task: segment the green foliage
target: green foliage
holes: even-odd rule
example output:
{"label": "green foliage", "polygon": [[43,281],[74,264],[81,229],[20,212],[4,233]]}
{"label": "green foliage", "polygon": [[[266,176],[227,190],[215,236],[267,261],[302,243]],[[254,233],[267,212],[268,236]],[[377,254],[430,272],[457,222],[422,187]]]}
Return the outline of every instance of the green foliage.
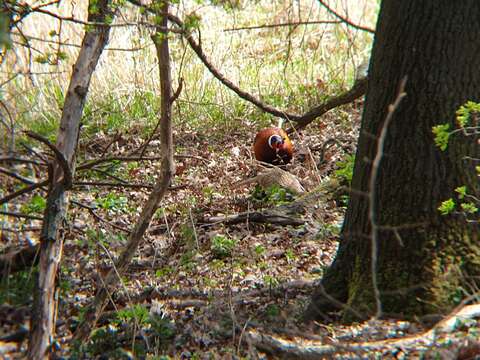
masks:
{"label": "green foliage", "polygon": [[463,212],[469,214],[473,214],[477,213],[479,209],[478,208],[475,203],[471,202],[465,202],[460,204]]}
{"label": "green foliage", "polygon": [[455,207],[455,201],[451,198],[442,202],[438,209],[442,215],[447,215],[454,211]]}
{"label": "green foliage", "polygon": [[125,196],[119,195],[115,193],[108,193],[106,196],[102,197],[97,197],[95,201],[96,205],[100,208],[106,210],[122,211],[126,209],[128,203],[128,199]]}
{"label": "green foliage", "polygon": [[40,195],[39,194],[35,194],[30,200],[28,203],[23,204],[21,209],[24,213],[28,214],[37,213],[35,214],[43,213],[46,207],[46,199]]}
{"label": "green foliage", "polygon": [[201,21],[201,17],[194,13],[187,15],[184,20],[184,28],[187,30],[191,30],[200,28]]}
{"label": "green foliage", "polygon": [[136,304],[131,307],[120,310],[116,313],[117,324],[118,323],[122,322],[126,323],[134,321],[139,327],[145,326],[149,318],[149,312],[147,308],[143,305]]}
{"label": "green foliage", "polygon": [[456,120],[459,127],[464,128],[470,126],[478,126],[478,123],[476,124],[472,121],[474,117],[478,117],[480,114],[480,103],[476,103],[472,101],[467,101],[464,105],[459,108],[456,113],[457,117]]}
{"label": "green foliage", "polygon": [[56,51],[54,52],[46,52],[42,54],[35,57],[34,61],[39,63],[42,64],[50,65],[54,66],[59,65],[60,62],[68,59],[68,55],[66,52],[60,51]]}
{"label": "green foliage", "polygon": [[431,129],[435,137],[434,138],[435,144],[444,152],[447,148],[449,139],[451,134],[450,129],[450,125],[448,124],[442,124],[435,126]]}
{"label": "green foliage", "polygon": [[24,271],[20,271],[1,278],[0,285],[0,304],[9,303],[9,304],[21,306],[22,305],[31,304],[35,284],[36,268],[34,270],[28,269]]}
{"label": "green foliage", "polygon": [[196,264],[196,262],[194,258],[194,252],[192,251],[188,251],[182,255],[180,259],[180,265],[187,271],[191,271],[195,268]]}
{"label": "green foliage", "polygon": [[262,245],[258,245],[256,246],[255,246],[254,250],[257,255],[260,256],[264,255],[266,251],[265,247]]}
{"label": "green foliage", "polygon": [[464,197],[465,197],[467,193],[467,189],[466,186],[462,186],[455,189],[456,190],[454,191],[458,193],[459,200],[460,199],[464,199]]}
{"label": "green foliage", "polygon": [[340,161],[336,162],[337,170],[335,170],[335,175],[341,180],[346,181],[350,186],[353,176],[353,172],[355,160],[355,154],[346,154],[345,159]]}
{"label": "green foliage", "polygon": [[285,256],[288,262],[289,262],[293,261],[296,257],[294,251],[291,249],[287,249],[285,252]]}
{"label": "green foliage", "polygon": [[[466,186],[456,187],[455,191],[457,194],[459,209],[462,212],[466,215],[471,215],[479,213],[478,205],[475,201],[478,201],[478,199],[468,194],[468,190]],[[447,215],[452,213],[456,208],[457,204],[454,199],[450,198],[442,202],[438,209],[442,215]],[[467,198],[474,200],[474,201],[467,201]]]}
{"label": "green foliage", "polygon": [[279,283],[279,281],[274,277],[270,275],[266,275],[263,277],[263,281],[265,285],[266,286],[271,288],[277,286]]}
{"label": "green foliage", "polygon": [[174,337],[176,333],[176,328],[174,322],[168,317],[162,314],[158,314],[154,313],[156,314],[151,314],[148,320],[149,325],[151,326],[152,334],[161,344],[168,344]]}
{"label": "green foliage", "polygon": [[186,245],[189,249],[193,249],[196,243],[196,236],[195,229],[192,227],[186,224],[181,224],[180,228],[182,243]]}
{"label": "green foliage", "polygon": [[211,251],[215,258],[222,258],[231,257],[234,248],[236,244],[236,240],[227,236],[223,235],[216,234],[211,240]]}
{"label": "green foliage", "polygon": [[268,187],[264,188],[258,185],[254,189],[252,195],[253,200],[262,203],[269,205],[274,205],[276,206],[289,203],[294,200],[294,194],[288,190],[280,186],[275,184]]}
{"label": "green foliage", "polygon": [[280,314],[280,308],[275,304],[270,304],[266,307],[265,314],[266,316],[272,319],[277,318]]}
{"label": "green foliage", "polygon": [[83,126],[82,129],[87,135],[93,136],[100,132],[108,134],[113,134],[120,131],[140,126],[146,135],[150,133],[151,128],[155,125],[158,119],[159,99],[152,91],[138,91],[128,96],[117,96],[113,93],[110,93],[100,99],[95,99],[95,103],[90,97],[85,106],[82,121]]}
{"label": "green foliage", "polygon": [[86,233],[86,242],[89,247],[95,250],[99,243],[103,245],[103,246],[108,247],[113,243],[125,243],[126,239],[125,235],[120,233],[112,234],[108,234],[94,228],[87,228]]}
{"label": "green foliage", "polygon": [[155,275],[159,278],[167,276],[172,273],[174,272],[174,270],[173,268],[169,266],[166,266],[156,270]]}

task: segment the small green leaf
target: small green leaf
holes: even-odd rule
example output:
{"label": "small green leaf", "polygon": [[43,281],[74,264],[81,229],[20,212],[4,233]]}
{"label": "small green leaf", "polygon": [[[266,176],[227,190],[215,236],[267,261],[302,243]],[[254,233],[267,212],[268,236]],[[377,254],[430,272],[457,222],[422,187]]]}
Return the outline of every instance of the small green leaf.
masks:
{"label": "small green leaf", "polygon": [[459,199],[463,199],[466,195],[467,190],[466,186],[462,186],[455,189],[455,190],[459,195],[458,194]]}
{"label": "small green leaf", "polygon": [[441,213],[443,215],[447,215],[453,211],[455,207],[455,203],[453,199],[452,200],[451,198],[447,200],[442,202],[438,209]]}
{"label": "small green leaf", "polygon": [[480,103],[477,103],[472,101],[468,101],[458,109],[456,113],[457,117],[456,118],[458,125],[462,128],[469,126],[470,121],[472,117],[472,114],[476,113],[480,113]]}
{"label": "small green leaf", "polygon": [[461,206],[462,210],[467,213],[472,214],[477,213],[478,211],[478,209],[474,203],[470,202],[466,203],[462,203]]}
{"label": "small green leaf", "polygon": [[196,14],[190,14],[186,16],[184,22],[185,29],[190,30],[194,29],[198,29],[200,27],[201,17]]}
{"label": "small green leaf", "polygon": [[434,140],[436,145],[443,151],[447,149],[449,137],[450,137],[451,133],[449,132],[450,126],[449,124],[439,124],[441,125],[434,126],[432,129],[433,134],[435,135]]}

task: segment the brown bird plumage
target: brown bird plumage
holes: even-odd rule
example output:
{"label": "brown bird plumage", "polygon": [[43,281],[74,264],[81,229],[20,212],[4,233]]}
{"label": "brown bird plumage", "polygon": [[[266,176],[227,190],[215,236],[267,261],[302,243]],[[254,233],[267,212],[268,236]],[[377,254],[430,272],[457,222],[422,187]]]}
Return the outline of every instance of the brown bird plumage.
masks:
{"label": "brown bird plumage", "polygon": [[289,163],[293,156],[293,146],[286,132],[282,129],[278,127],[270,127],[262,130],[258,132],[254,140],[254,150],[255,158],[259,161],[276,165],[283,165]]}

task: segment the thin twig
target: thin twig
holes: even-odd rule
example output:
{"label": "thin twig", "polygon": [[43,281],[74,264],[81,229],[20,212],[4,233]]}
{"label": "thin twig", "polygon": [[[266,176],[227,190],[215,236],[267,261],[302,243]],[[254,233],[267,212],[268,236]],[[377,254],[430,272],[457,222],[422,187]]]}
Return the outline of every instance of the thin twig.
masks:
{"label": "thin twig", "polygon": [[0,156],[0,162],[13,162],[24,163],[28,163],[40,166],[44,166],[48,165],[46,163],[42,161],[42,162],[30,159],[17,157],[13,156]]}
{"label": "thin twig", "polygon": [[100,221],[107,224],[116,229],[120,230],[129,234],[132,232],[128,229],[115,224],[107,220],[98,214],[93,207],[90,206],[75,200],[70,201],[76,205],[80,207],[88,210],[91,215]]}
{"label": "thin twig", "polygon": [[305,21],[293,22],[274,24],[265,24],[253,26],[249,26],[232,28],[225,29],[222,31],[227,32],[245,30],[263,29],[268,28],[286,27],[304,25],[330,24],[338,24],[343,22],[344,21],[330,20],[320,20],[318,21]]}
{"label": "thin twig", "polygon": [[34,220],[43,220],[43,217],[27,214],[13,212],[5,211],[1,211],[0,209],[0,215],[3,215],[11,217],[20,218],[24,218]]}
{"label": "thin twig", "polygon": [[73,181],[73,186],[96,186],[115,187],[132,188],[136,189],[143,188],[152,189],[154,185],[148,184],[140,184],[119,182],[117,183],[113,182],[97,181],[75,181],[74,183]]}
{"label": "thin twig", "polygon": [[377,144],[376,154],[373,161],[369,183],[369,193],[368,197],[369,203],[369,218],[371,225],[371,269],[372,283],[376,304],[376,318],[380,318],[382,315],[382,307],[380,295],[380,291],[378,287],[377,273],[378,247],[378,233],[379,227],[377,223],[377,210],[375,202],[376,200],[376,185],[378,173],[383,154],[384,145],[389,125],[393,117],[393,114],[398,107],[402,99],[406,96],[405,87],[407,78],[405,76],[400,83],[398,94],[394,102],[388,106],[388,111]]}
{"label": "thin twig", "polygon": [[362,26],[354,23],[347,18],[344,17],[339,14],[335,11],[327,4],[322,0],[318,0],[321,5],[330,13],[334,16],[339,19],[344,23],[356,29],[368,32],[368,33],[375,34],[374,30],[368,27]]}
{"label": "thin twig", "polygon": [[0,173],[1,173],[10,177],[18,180],[26,184],[30,185],[35,183],[36,182],[32,180],[16,173],[16,172],[11,171],[2,167],[0,167]]}
{"label": "thin twig", "polygon": [[0,205],[1,205],[8,202],[13,199],[42,187],[48,185],[49,181],[50,180],[43,180],[43,181],[33,184],[21,189],[7,195],[0,199]]}

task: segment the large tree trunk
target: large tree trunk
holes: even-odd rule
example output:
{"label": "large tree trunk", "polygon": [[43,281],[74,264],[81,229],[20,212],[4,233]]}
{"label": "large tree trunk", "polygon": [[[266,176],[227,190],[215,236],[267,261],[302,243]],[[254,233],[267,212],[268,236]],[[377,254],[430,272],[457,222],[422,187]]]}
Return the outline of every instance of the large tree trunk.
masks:
{"label": "large tree trunk", "polygon": [[[55,303],[55,281],[62,254],[63,244],[63,225],[67,208],[67,200],[66,193],[70,186],[75,167],[75,156],[80,130],[80,123],[91,77],[101,54],[108,40],[110,27],[106,25],[91,27],[86,31],[78,57],[73,69],[72,75],[66,96],[58,133],[56,147],[61,155],[53,165],[49,178],[50,184],[41,235],[39,270],[37,286],[34,296],[34,302],[32,312],[30,341],[28,351],[28,359],[42,359],[48,356],[49,347],[54,335],[54,326],[56,314]],[[109,8],[110,0],[100,0],[95,2],[98,10],[90,12],[88,18],[90,22],[105,22],[107,16],[113,15]]]}
{"label": "large tree trunk", "polygon": [[[463,216],[441,216],[438,209],[441,202],[454,196],[454,189],[465,184],[471,192],[479,194],[479,185],[474,168],[475,164],[464,156],[480,157],[480,147],[472,137],[456,134],[444,153],[435,146],[432,131],[434,125],[448,123],[455,128],[455,111],[468,100],[480,101],[480,76],[478,56],[480,52],[480,2],[476,0],[459,2],[443,1],[383,0],[381,6],[369,71],[369,80],[352,184],[353,189],[342,231],[341,242],[336,259],[323,278],[321,288],[314,295],[306,315],[310,320],[335,307],[325,292],[347,307],[363,314],[371,314],[376,310],[371,268],[372,228],[369,216],[369,194],[373,191],[373,205],[378,231],[376,275],[382,308],[386,313],[410,315],[415,314],[439,313],[449,310],[458,298],[462,288],[468,292],[480,272],[479,223],[468,223]],[[398,85],[406,75],[406,95],[394,112],[384,142],[384,149],[373,189],[368,188],[378,140],[390,105],[398,95]]]}

